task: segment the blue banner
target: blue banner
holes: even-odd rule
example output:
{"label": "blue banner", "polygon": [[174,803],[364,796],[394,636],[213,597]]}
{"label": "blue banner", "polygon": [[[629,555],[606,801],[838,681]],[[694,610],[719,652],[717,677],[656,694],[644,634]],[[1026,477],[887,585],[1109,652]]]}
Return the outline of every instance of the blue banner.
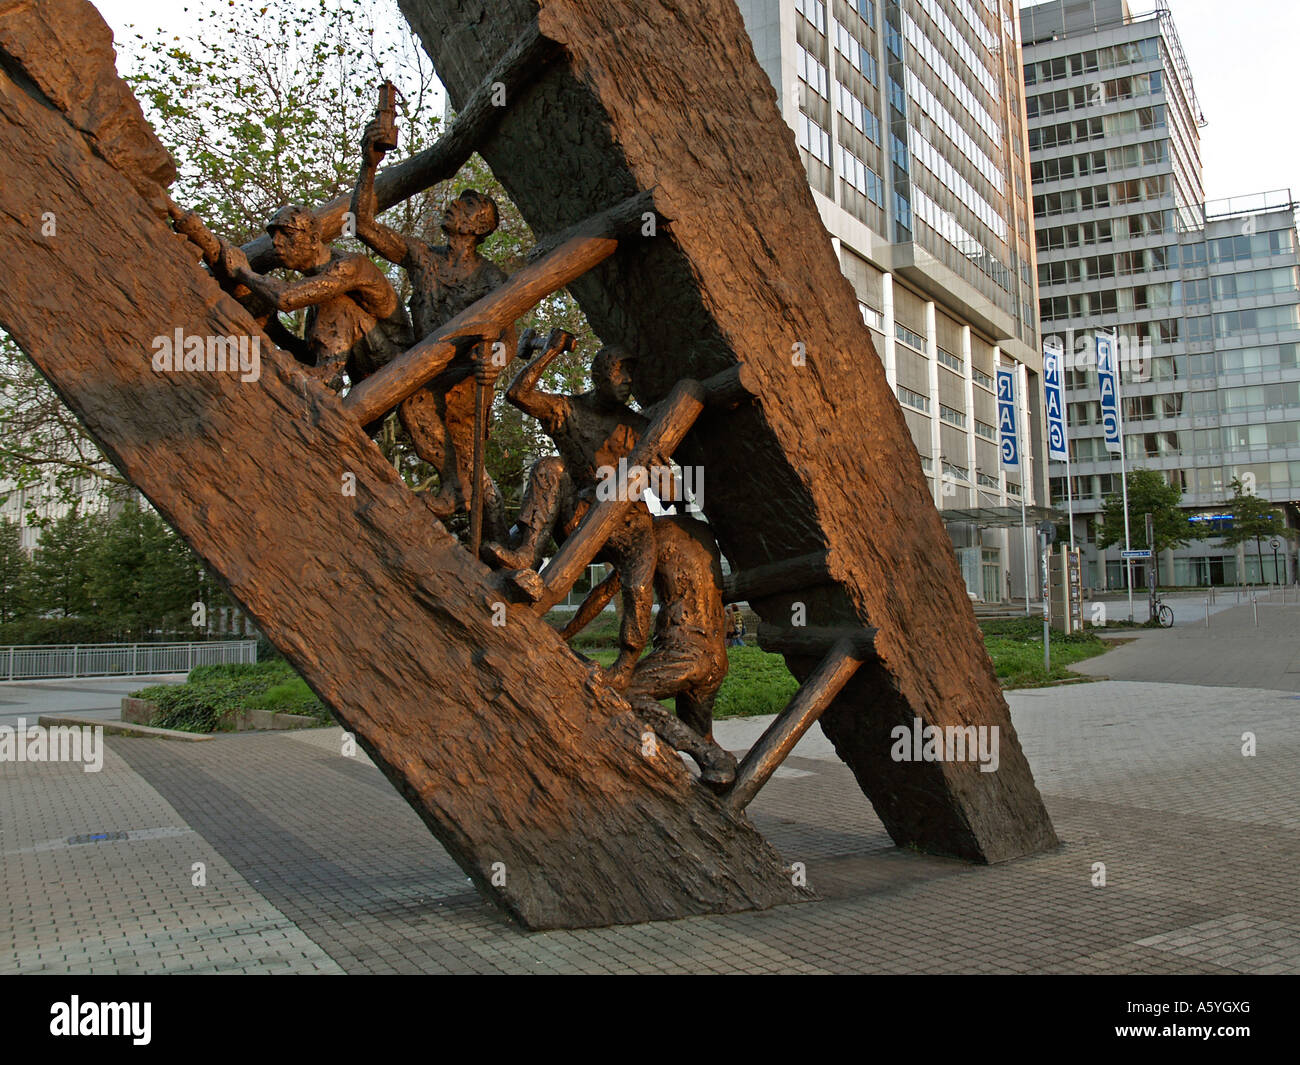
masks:
{"label": "blue banner", "polygon": [[1000,453],[1003,467],[1018,468],[1020,464],[1015,405],[1015,369],[997,369],[998,415],[999,419]]}
{"label": "blue banner", "polygon": [[1097,369],[1101,396],[1100,406],[1107,451],[1122,453],[1123,448],[1120,431],[1118,376],[1114,353],[1113,338],[1097,333],[1096,338]]}
{"label": "blue banner", "polygon": [[1044,386],[1049,459],[1068,460],[1068,425],[1064,400],[1062,353],[1060,346],[1044,346]]}

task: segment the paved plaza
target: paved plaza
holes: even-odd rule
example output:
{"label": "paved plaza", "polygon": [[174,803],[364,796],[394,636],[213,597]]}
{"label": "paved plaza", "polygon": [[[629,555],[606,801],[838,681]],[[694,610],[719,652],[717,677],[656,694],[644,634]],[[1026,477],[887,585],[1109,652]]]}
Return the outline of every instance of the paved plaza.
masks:
{"label": "paved plaza", "polygon": [[[0,881],[0,970],[30,972],[470,972],[1300,973],[1300,908],[1293,875],[1300,866],[1300,700],[1291,670],[1300,639],[1300,605],[1260,605],[1258,630],[1250,606],[1215,610],[1209,631],[1181,621],[1175,629],[1153,631],[1081,667],[1109,680],[1008,694],[1014,721],[1063,844],[1060,851],[991,868],[896,849],[851,776],[815,727],[751,807],[753,821],[789,862],[803,862],[819,901],[762,912],[574,932],[524,933],[483,901],[410,809],[366,758],[342,756],[340,729],[230,735],[202,744],[110,736],[102,773],[67,764],[0,764]],[[120,681],[47,684],[89,691],[61,694],[0,685],[1,724],[11,723],[28,700],[58,701],[68,713],[109,706]],[[770,718],[722,722],[718,738],[737,753],[747,748]],[[1256,754],[1243,757],[1244,733],[1253,734]]]}

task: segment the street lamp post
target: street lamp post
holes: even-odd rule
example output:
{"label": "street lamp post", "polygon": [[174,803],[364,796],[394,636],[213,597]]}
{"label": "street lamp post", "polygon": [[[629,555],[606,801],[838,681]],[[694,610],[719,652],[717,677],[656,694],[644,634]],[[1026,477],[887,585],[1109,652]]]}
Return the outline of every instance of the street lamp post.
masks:
{"label": "street lamp post", "polygon": [[1271,546],[1273,550],[1274,559],[1275,581],[1275,586],[1280,584],[1279,577],[1278,556],[1278,552],[1280,545],[1280,540],[1274,537],[1271,541]]}

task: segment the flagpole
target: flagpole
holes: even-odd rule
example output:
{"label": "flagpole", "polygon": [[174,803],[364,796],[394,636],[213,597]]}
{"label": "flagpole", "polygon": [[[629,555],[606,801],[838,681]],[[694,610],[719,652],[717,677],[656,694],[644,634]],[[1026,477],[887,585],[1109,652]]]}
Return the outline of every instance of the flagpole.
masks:
{"label": "flagpole", "polygon": [[1117,332],[1110,338],[1111,342],[1111,360],[1112,374],[1115,385],[1116,412],[1121,471],[1122,493],[1122,502],[1124,514],[1125,546],[1126,558],[1124,558],[1129,608],[1129,622],[1134,621],[1132,574],[1131,541],[1126,463],[1126,445],[1124,429],[1121,362],[1118,351],[1118,337]]}

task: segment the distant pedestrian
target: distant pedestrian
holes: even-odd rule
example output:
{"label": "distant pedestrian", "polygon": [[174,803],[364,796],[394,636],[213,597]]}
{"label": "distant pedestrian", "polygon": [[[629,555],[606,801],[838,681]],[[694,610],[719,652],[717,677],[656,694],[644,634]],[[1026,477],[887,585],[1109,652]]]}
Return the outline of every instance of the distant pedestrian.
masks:
{"label": "distant pedestrian", "polygon": [[745,646],[744,638],[745,626],[743,615],[738,605],[733,604],[728,608],[726,638],[727,646]]}

